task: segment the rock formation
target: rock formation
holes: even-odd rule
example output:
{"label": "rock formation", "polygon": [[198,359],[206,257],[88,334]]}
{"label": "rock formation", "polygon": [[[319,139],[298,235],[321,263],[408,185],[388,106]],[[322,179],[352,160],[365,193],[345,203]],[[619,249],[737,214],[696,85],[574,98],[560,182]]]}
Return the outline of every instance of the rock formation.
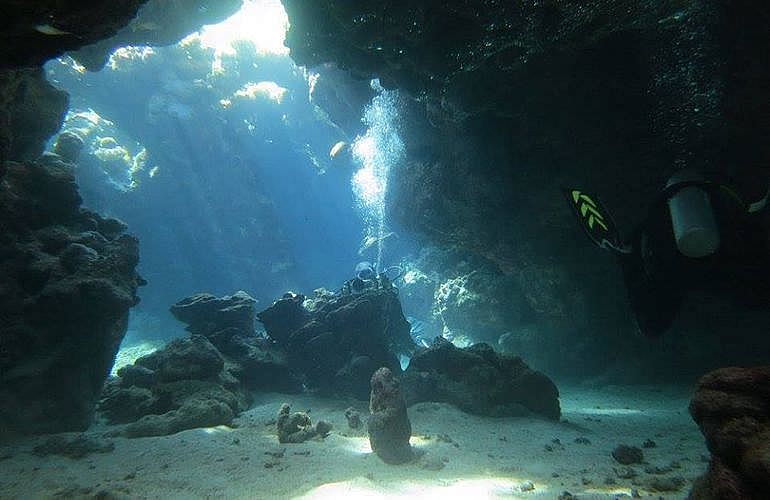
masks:
{"label": "rock formation", "polygon": [[690,413],[704,434],[711,457],[708,471],[695,485],[690,496],[693,500],[728,499],[765,499],[770,488],[770,366],[750,368],[724,368],[711,372],[700,379],[697,390],[690,404]]}
{"label": "rock formation", "polygon": [[189,338],[176,339],[158,351],[138,359],[135,364],[121,368],[116,378],[111,380],[105,388],[99,408],[108,421],[113,424],[128,423],[125,427],[114,432],[131,437],[165,435],[196,427],[206,427],[230,423],[233,417],[248,406],[249,399],[238,380],[232,375],[222,355],[204,336],[194,335]]}
{"label": "rock formation", "polygon": [[415,354],[402,378],[403,391],[409,405],[424,401],[448,402],[469,413],[488,416],[514,416],[532,413],[557,420],[560,416],[559,392],[553,382],[545,375],[529,368],[520,358],[496,353],[490,346],[483,343],[460,349],[439,336],[430,347]]}
{"label": "rock formation", "polygon": [[404,318],[397,295],[393,289],[378,288],[369,290],[359,295],[347,294],[320,294],[312,300],[312,311],[304,306],[304,296],[289,294],[258,314],[258,318],[265,326],[267,335],[287,353],[291,367],[305,375],[307,385],[327,393],[343,394],[365,399],[369,392],[367,381],[378,367],[385,366],[397,371],[400,367],[395,353],[408,351],[414,348],[409,333],[409,325]]}
{"label": "rock formation", "polygon": [[224,355],[237,366],[237,378],[250,389],[266,389],[274,391],[296,392],[301,389],[301,383],[289,368],[286,354],[268,341],[257,336],[254,331],[255,309],[255,300],[242,290],[232,295],[218,298],[210,294],[197,294],[180,301],[169,309],[175,317],[188,325],[187,329],[191,334],[204,336]]}
{"label": "rock formation", "polygon": [[320,419],[314,426],[306,412],[297,412],[291,413],[289,404],[284,403],[279,410],[277,417],[276,424],[279,443],[300,443],[317,436],[322,437],[326,437],[331,429],[331,424]]}
{"label": "rock formation", "polygon": [[110,423],[128,425],[115,432],[131,437],[171,434],[185,429],[228,424],[239,412],[249,407],[251,391],[262,389],[273,391],[297,392],[302,389],[300,380],[289,368],[284,354],[264,339],[258,338],[254,331],[254,300],[243,291],[219,298],[209,294],[197,294],[179,301],[170,310],[179,319],[187,323],[191,337],[173,340],[162,349],[138,359],[135,363],[118,369],[118,377],[110,381],[105,389],[99,408]]}
{"label": "rock formation", "polygon": [[406,462],[413,458],[413,453],[409,440],[411,436],[411,425],[407,414],[406,403],[400,389],[398,380],[388,368],[380,368],[371,376],[370,415],[367,422],[368,434],[372,450],[385,462],[391,464],[398,464]]}
{"label": "rock formation", "polygon": [[135,270],[139,259],[137,239],[125,233],[125,224],[81,208],[71,164],[64,163],[54,154],[37,162],[5,163],[7,170],[0,185],[0,294],[0,429],[34,433],[83,430],[90,424],[94,408],[127,326],[129,308],[138,302],[137,287],[144,283]]}

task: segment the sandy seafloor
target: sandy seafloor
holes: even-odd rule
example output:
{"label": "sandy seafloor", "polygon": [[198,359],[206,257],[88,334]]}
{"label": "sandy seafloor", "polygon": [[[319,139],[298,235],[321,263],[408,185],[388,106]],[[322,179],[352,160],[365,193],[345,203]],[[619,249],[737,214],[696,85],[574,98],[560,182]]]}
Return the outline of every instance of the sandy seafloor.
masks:
{"label": "sandy seafloor", "polygon": [[[565,490],[580,499],[629,497],[686,498],[693,480],[707,468],[704,440],[687,412],[690,388],[643,386],[614,386],[600,389],[561,387],[562,422],[555,422],[531,418],[488,418],[468,415],[447,404],[421,403],[408,408],[413,430],[412,443],[420,456],[411,463],[398,466],[386,465],[370,452],[365,430],[349,430],[343,411],[352,404],[365,415],[366,402],[323,399],[310,395],[260,394],[253,408],[240,416],[231,428],[223,427],[191,430],[164,437],[129,439],[113,437],[114,451],[75,459],[58,456],[37,457],[30,452],[41,438],[22,440],[0,447],[0,498],[129,498],[399,498],[558,498]],[[293,411],[309,409],[311,418],[329,420],[335,427],[327,439],[280,446],[270,424],[282,402],[290,402]],[[646,439],[654,440],[656,447],[643,449],[646,463],[628,468],[615,462],[610,453],[620,443],[641,447]],[[676,486],[676,477],[685,480],[676,491],[655,491]],[[101,436],[105,430],[97,426],[89,432]]]}

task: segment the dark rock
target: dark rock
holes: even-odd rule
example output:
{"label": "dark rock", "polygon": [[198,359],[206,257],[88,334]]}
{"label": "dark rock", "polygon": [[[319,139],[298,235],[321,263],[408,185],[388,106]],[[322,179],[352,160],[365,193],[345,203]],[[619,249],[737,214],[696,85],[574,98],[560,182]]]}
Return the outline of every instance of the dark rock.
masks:
{"label": "dark rock", "polygon": [[290,295],[279,300],[256,316],[264,324],[269,337],[286,352],[292,369],[305,375],[307,385],[328,394],[333,393],[365,399],[370,389],[365,383],[379,366],[386,366],[394,370],[400,370],[396,352],[410,352],[414,347],[409,334],[409,325],[403,315],[397,295],[392,288],[369,289],[359,295],[345,294],[322,294],[312,300],[312,312],[303,306],[304,298],[300,295]]}
{"label": "dark rock", "polygon": [[434,401],[450,403],[469,413],[493,416],[513,416],[532,412],[554,420],[560,418],[560,408],[557,389],[551,380],[541,373],[530,369],[520,358],[496,353],[487,344],[477,344],[462,350],[439,336],[430,347],[415,354],[402,379],[404,394],[409,405],[423,401]]}
{"label": "dark rock", "polygon": [[314,426],[306,412],[299,412],[291,413],[289,404],[284,403],[279,410],[276,423],[278,435],[278,439],[280,443],[300,443],[317,436],[322,437],[326,437],[331,429],[331,424],[321,420]]}
{"label": "dark rock", "polygon": [[257,314],[257,317],[264,326],[270,337],[279,344],[287,344],[290,335],[301,327],[308,321],[310,316],[308,311],[304,308],[299,295],[280,299],[263,311]]}
{"label": "dark rock", "polygon": [[205,427],[211,427],[229,424],[236,413],[231,405],[215,398],[203,397],[192,397],[184,402],[180,407],[160,415],[147,415],[134,422],[127,425],[123,431],[123,435],[130,438],[167,435],[189,429]]}
{"label": "dark rock", "polygon": [[224,361],[221,354],[203,335],[193,335],[189,338],[174,340],[161,349],[138,359],[136,364],[156,372],[160,381],[168,382],[182,380],[204,380],[216,378],[224,366]]}
{"label": "dark rock", "polygon": [[150,389],[133,385],[126,387],[122,387],[118,383],[106,385],[99,403],[99,410],[111,424],[119,424],[133,422],[145,415],[155,413],[160,410],[163,404],[158,396]]}
{"label": "dark rock", "polygon": [[[243,334],[252,334],[254,330],[254,304],[257,302],[244,291],[239,291],[232,295],[218,298],[210,294],[204,293],[193,295],[178,302],[170,308],[171,313],[180,321],[188,325],[187,330],[193,334],[208,336],[217,332],[231,328]],[[219,344],[215,343],[218,348],[222,348]]]}
{"label": "dark rock", "polygon": [[646,449],[649,449],[657,447],[657,446],[656,442],[650,439],[646,439],[643,444],[642,447]]}
{"label": "dark rock", "polygon": [[153,386],[159,381],[155,371],[141,365],[133,364],[121,367],[117,372],[118,377],[120,377],[120,382],[122,386],[126,387],[137,386],[135,387],[147,388]]}
{"label": "dark rock", "polygon": [[619,445],[612,451],[612,457],[620,464],[626,465],[642,463],[644,459],[642,450],[633,446],[623,445]]}
{"label": "dark rock", "polygon": [[128,234],[110,242],[101,235],[92,237],[99,251],[81,241],[83,230],[93,220],[102,220],[99,215],[82,208],[71,165],[48,157],[43,163],[9,163],[0,189],[0,324],[3,332],[0,341],[0,427],[27,433],[83,430],[90,424],[95,406],[127,327],[128,310],[139,301],[136,292],[142,281],[135,270],[138,260],[138,241]]}
{"label": "dark rock", "polygon": [[387,464],[398,464],[406,462],[412,459],[414,455],[409,442],[411,435],[411,425],[407,414],[406,403],[399,387],[399,382],[388,368],[380,368],[371,377],[370,414],[367,427],[372,450]]}
{"label": "dark rock", "polygon": [[764,492],[770,491],[770,366],[747,368],[723,368],[709,373],[700,379],[696,392],[690,404],[690,413],[704,434],[711,457],[709,469],[703,478],[693,487],[692,498],[762,498]]}
{"label": "dark rock", "polygon": [[61,252],[60,257],[62,266],[69,272],[74,272],[95,262],[99,259],[99,255],[94,249],[80,243],[71,243],[66,249]]}
{"label": "dark rock", "polygon": [[51,436],[41,444],[34,447],[33,453],[38,456],[59,455],[77,459],[82,458],[92,453],[108,453],[113,451],[115,447],[114,442],[88,436],[84,434],[64,434]]}
{"label": "dark rock", "polygon": [[254,390],[264,390],[291,393],[297,393],[302,391],[302,380],[289,366],[288,357],[284,352],[264,339],[257,338],[254,334],[249,335],[236,335],[230,338],[226,348],[223,352],[240,367],[237,378],[248,388]]}
{"label": "dark rock", "polygon": [[368,356],[355,356],[335,374],[335,378],[334,382],[336,390],[344,394],[349,394],[359,399],[364,399],[369,392],[369,383],[367,382],[371,376],[378,368],[378,364]]}
{"label": "dark rock", "polygon": [[176,303],[170,310],[177,319],[187,324],[187,329],[191,334],[204,336],[223,354],[236,365],[234,372],[238,380],[250,389],[257,389],[288,392],[300,392],[303,382],[289,369],[287,357],[282,350],[265,339],[257,337],[254,331],[254,305],[256,301],[245,292],[239,291],[229,296],[217,297],[210,294],[202,293],[188,297]]}

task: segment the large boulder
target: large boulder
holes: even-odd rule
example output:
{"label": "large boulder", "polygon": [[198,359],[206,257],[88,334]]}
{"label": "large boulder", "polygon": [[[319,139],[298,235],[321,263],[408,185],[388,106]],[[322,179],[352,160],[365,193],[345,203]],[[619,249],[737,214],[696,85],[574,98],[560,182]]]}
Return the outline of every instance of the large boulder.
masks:
{"label": "large boulder", "polygon": [[138,303],[137,288],[144,282],[134,270],[139,260],[137,239],[124,233],[126,225],[81,208],[71,166],[52,156],[35,163],[6,163],[7,171],[0,185],[0,320],[0,429],[32,433],[83,430],[90,424],[95,406],[127,327],[129,308]]}
{"label": "large boulder", "polygon": [[412,459],[414,455],[409,441],[411,436],[411,424],[408,417],[406,404],[398,380],[388,368],[380,368],[371,376],[370,413],[367,423],[368,435],[372,450],[387,464],[398,464],[406,462]]}
{"label": "large boulder", "polygon": [[199,335],[194,335],[188,338],[173,340],[162,349],[137,359],[135,364],[155,372],[159,381],[164,382],[169,382],[181,380],[205,380],[212,379],[218,376],[224,366],[224,359],[217,349],[204,337]]}
{"label": "large boulder", "polygon": [[247,334],[253,333],[255,312],[254,308],[255,300],[243,291],[238,291],[232,295],[219,297],[206,293],[199,293],[183,299],[172,306],[169,311],[180,321],[188,325],[186,329],[192,334],[204,335],[208,336],[229,328],[236,328],[240,333]]}
{"label": "large boulder", "polygon": [[377,368],[385,366],[396,372],[401,372],[396,354],[413,351],[414,345],[409,334],[410,327],[403,315],[396,291],[391,287],[376,287],[359,294],[335,294],[319,292],[313,299],[306,301],[304,296],[289,294],[258,314],[258,319],[263,322],[268,336],[287,353],[291,367],[305,375],[307,387],[316,388],[325,393],[335,393],[366,399],[369,393],[368,380]]}
{"label": "large boulder", "polygon": [[749,368],[725,368],[714,371],[701,378],[690,406],[690,413],[704,434],[711,457],[708,471],[694,486],[691,496],[694,500],[723,499],[754,499],[765,498],[770,490],[770,366]]}
{"label": "large boulder", "polygon": [[240,369],[229,362],[204,336],[194,335],[188,338],[173,340],[163,348],[139,359],[133,364],[120,369],[116,378],[112,379],[106,384],[99,406],[101,412],[110,424],[128,424],[114,433],[134,437],[165,435],[192,428],[229,424],[233,417],[246,408],[250,401],[249,395],[234,373],[239,373]]}
{"label": "large boulder", "polygon": [[258,337],[254,331],[255,305],[256,301],[244,291],[239,291],[232,295],[220,297],[205,293],[197,294],[186,298],[173,305],[170,310],[175,317],[188,325],[186,329],[191,332],[193,339],[197,336],[205,337],[233,366],[231,372],[249,389],[273,390],[289,392],[298,392],[301,388],[301,382],[289,368],[286,354],[279,348],[264,338]]}
{"label": "large boulder", "polygon": [[488,416],[519,416],[531,413],[557,420],[560,416],[559,392],[554,383],[545,375],[528,367],[520,358],[496,353],[489,345],[481,343],[460,349],[441,337],[437,337],[429,348],[420,351],[412,359],[402,378],[403,391],[409,405],[425,401],[448,402],[469,413]]}

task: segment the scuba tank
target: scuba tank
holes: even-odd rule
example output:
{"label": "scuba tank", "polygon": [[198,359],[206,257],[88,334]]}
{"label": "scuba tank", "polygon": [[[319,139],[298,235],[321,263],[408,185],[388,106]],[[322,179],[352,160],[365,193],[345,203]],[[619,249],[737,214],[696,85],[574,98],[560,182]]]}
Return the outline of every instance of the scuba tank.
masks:
{"label": "scuba tank", "polygon": [[[668,200],[668,206],[676,245],[679,251],[686,257],[695,258],[705,257],[713,254],[719,249],[720,241],[719,231],[708,192],[697,184],[705,181],[703,177],[693,170],[687,169],[678,172],[671,176],[666,185],[666,190],[677,189]],[[677,188],[680,184],[689,184],[683,187]]]}

